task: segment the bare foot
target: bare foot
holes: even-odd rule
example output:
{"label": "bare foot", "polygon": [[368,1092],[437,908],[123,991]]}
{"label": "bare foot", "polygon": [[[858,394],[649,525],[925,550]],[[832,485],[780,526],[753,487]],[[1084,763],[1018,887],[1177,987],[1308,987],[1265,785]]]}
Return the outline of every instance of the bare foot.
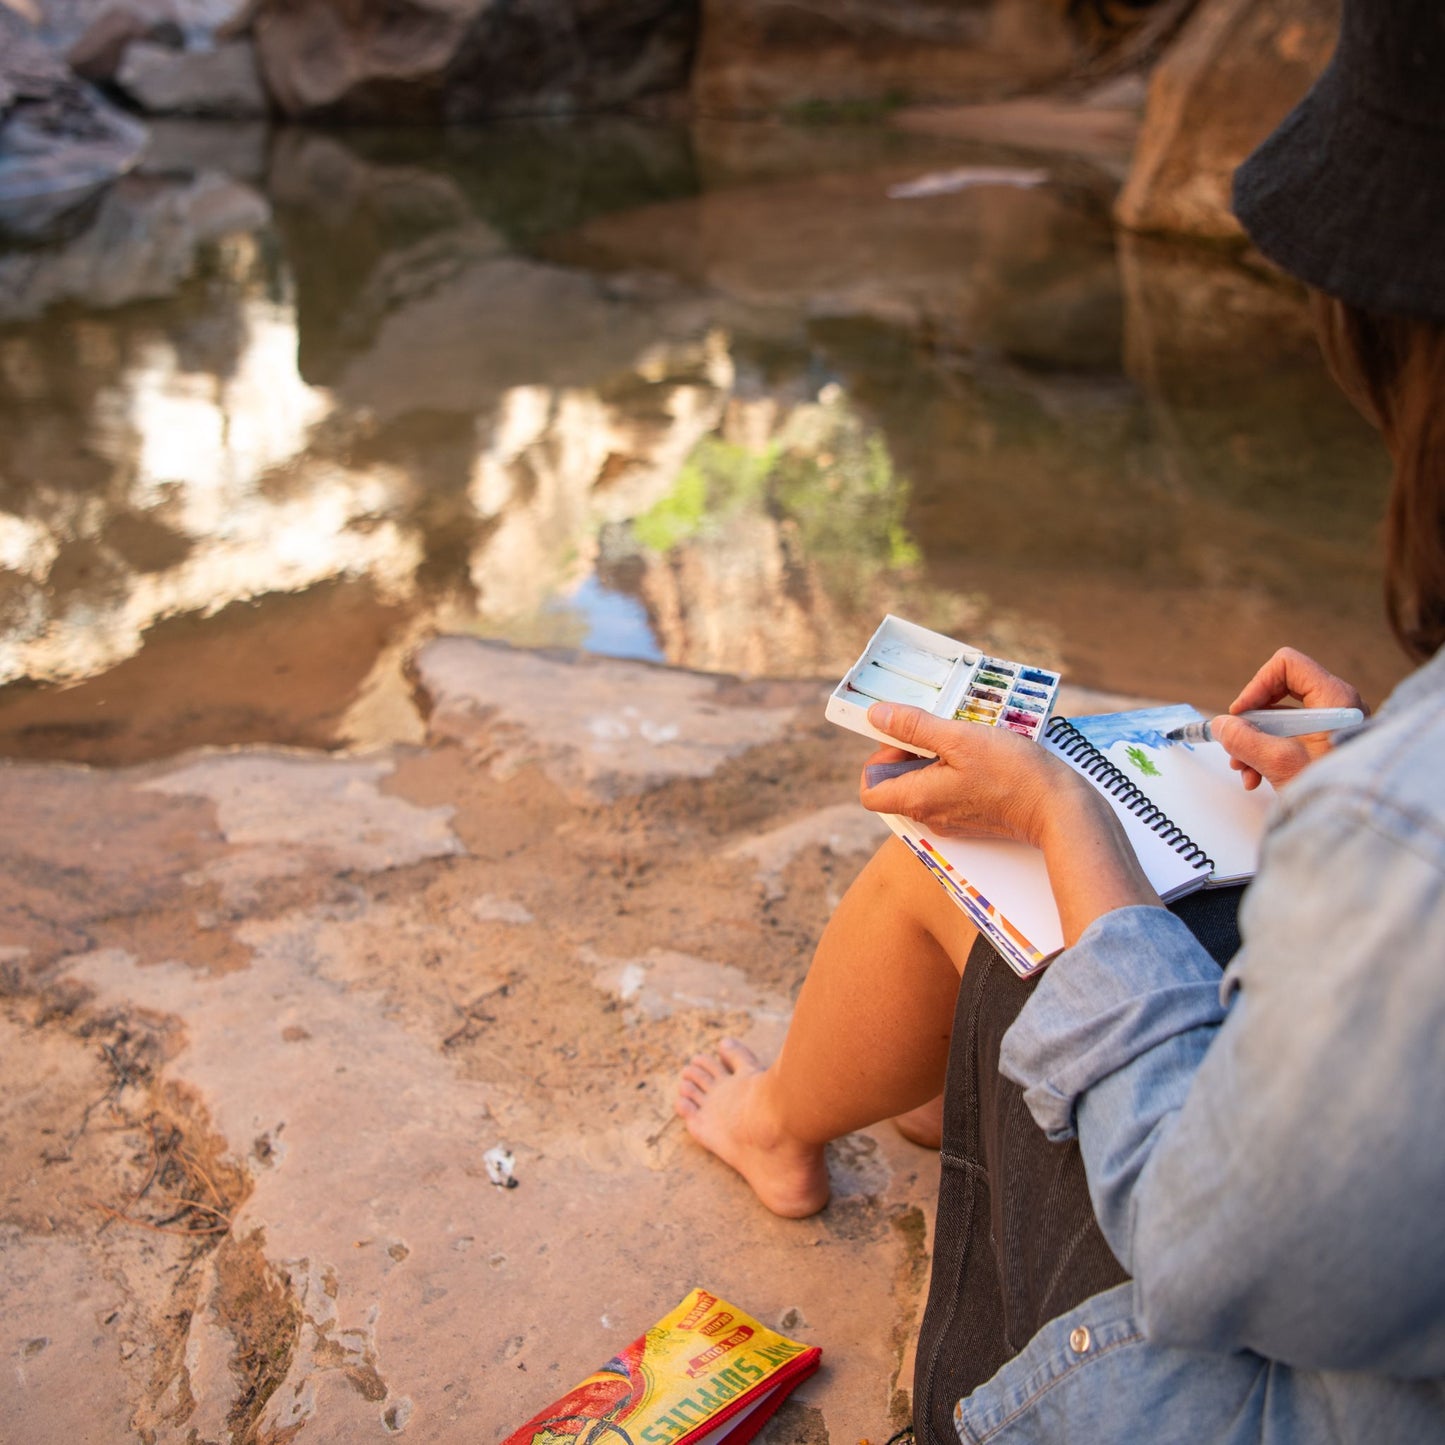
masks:
{"label": "bare foot", "polygon": [[922,1147],[934,1150],[941,1149],[943,1126],[943,1097],[941,1093],[928,1103],[895,1117],[893,1123],[903,1137]]}
{"label": "bare foot", "polygon": [[765,1207],[782,1217],[801,1218],[816,1213],[827,1203],[830,1189],[822,1145],[805,1144],[789,1138],[782,1130],[767,1097],[767,1076],[759,1059],[746,1046],[727,1038],[721,1042],[716,1055],[699,1054],[683,1069],[674,1106],[692,1137],[743,1176]]}

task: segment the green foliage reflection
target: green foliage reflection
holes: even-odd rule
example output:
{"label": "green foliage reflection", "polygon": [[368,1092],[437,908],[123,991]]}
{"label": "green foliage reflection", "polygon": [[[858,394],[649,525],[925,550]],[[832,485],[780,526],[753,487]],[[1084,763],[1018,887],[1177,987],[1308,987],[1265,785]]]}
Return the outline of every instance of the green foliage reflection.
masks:
{"label": "green foliage reflection", "polygon": [[754,449],[716,434],[704,438],[689,455],[671,492],[631,523],[633,539],[643,549],[660,554],[699,536],[724,531],[729,520],[745,513],[766,514],[781,528],[797,561],[817,565],[831,592],[851,589],[882,572],[902,572],[918,567],[922,554],[904,524],[911,487],[896,469],[882,433],[867,427],[836,394],[824,402],[797,407],[762,449]]}

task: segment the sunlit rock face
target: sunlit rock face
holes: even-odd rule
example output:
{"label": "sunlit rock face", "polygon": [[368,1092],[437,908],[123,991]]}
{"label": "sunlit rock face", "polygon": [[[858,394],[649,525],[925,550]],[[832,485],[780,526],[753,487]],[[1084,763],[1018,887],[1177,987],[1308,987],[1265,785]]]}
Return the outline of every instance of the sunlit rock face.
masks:
{"label": "sunlit rock face", "polygon": [[639,0],[603,5],[580,0],[531,0],[519,6],[495,0],[362,0],[342,8],[327,0],[260,0],[254,21],[258,55],[269,91],[290,117],[359,120],[453,120],[512,115],[547,115],[606,107],[684,84],[696,36],[698,0]]}

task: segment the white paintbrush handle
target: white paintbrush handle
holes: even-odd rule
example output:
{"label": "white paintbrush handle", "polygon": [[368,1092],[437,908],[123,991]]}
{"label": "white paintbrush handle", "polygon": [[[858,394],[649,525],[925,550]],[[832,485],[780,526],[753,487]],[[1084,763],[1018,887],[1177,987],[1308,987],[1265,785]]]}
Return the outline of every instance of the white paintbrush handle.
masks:
{"label": "white paintbrush handle", "polygon": [[1237,715],[1269,735],[1277,737],[1290,737],[1323,732],[1331,732],[1359,725],[1363,720],[1362,710],[1355,708],[1282,708],[1246,711]]}

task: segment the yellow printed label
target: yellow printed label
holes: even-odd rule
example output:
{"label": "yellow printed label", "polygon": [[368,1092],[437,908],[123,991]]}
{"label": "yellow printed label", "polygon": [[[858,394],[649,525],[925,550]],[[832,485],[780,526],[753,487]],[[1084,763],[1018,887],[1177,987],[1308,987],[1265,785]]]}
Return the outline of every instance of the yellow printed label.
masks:
{"label": "yellow printed label", "polygon": [[694,1431],[741,1396],[750,1393],[810,1347],[781,1335],[706,1291],[697,1289],[645,1334],[504,1441],[502,1445],[667,1445]]}

